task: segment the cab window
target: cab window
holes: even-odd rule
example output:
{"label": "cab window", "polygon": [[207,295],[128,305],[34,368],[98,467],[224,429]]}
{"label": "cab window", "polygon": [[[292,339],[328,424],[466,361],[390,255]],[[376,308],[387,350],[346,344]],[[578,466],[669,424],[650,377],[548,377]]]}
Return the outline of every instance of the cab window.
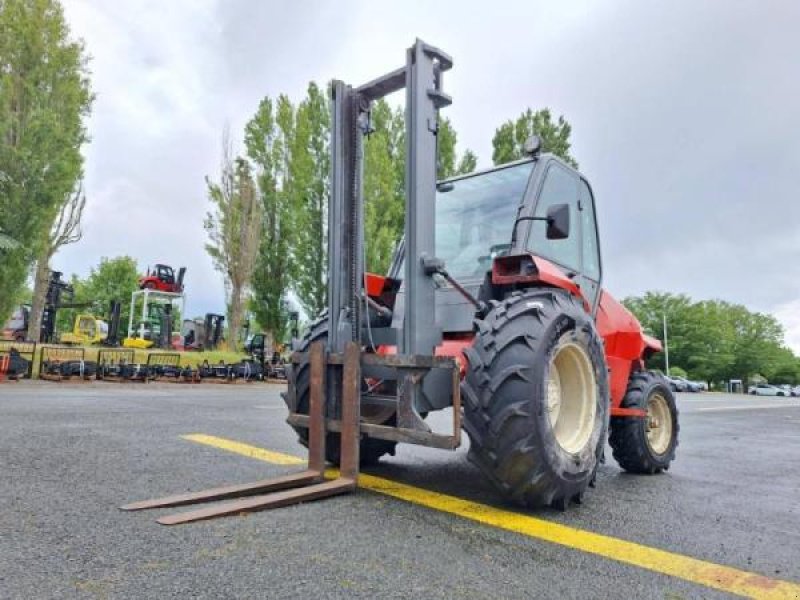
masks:
{"label": "cab window", "polygon": [[584,276],[596,282],[599,282],[601,273],[600,266],[600,258],[595,215],[594,203],[592,195],[588,185],[585,181],[581,180],[579,193],[581,210],[583,255],[583,272]]}
{"label": "cab window", "polygon": [[532,221],[527,247],[533,253],[568,268],[579,270],[581,250],[580,239],[580,221],[578,207],[578,196],[577,179],[574,174],[555,162],[548,169],[536,206],[534,216],[543,218],[547,216],[548,209],[553,205],[568,204],[570,213],[570,230],[568,238],[557,240],[547,240],[546,235],[547,225],[545,221]]}

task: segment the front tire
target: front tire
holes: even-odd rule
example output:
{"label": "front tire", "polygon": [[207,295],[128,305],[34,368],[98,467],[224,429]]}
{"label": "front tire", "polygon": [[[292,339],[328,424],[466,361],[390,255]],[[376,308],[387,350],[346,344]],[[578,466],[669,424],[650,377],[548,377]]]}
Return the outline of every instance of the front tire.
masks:
{"label": "front tire", "polygon": [[[293,409],[292,402],[296,403],[296,413],[308,415],[310,400],[310,365],[307,361],[299,364],[291,364],[286,366],[286,376],[289,388],[294,394],[294,400],[290,400],[291,393],[284,394],[284,399],[291,413]],[[375,464],[383,455],[388,454],[394,455],[396,442],[366,437],[362,437],[360,443],[360,464],[364,465]],[[307,353],[312,343],[319,341],[326,342],[328,337],[327,311],[311,324],[308,331],[303,338],[298,349],[302,353]],[[340,465],[340,435],[336,432],[328,432],[325,441],[325,448],[326,460],[335,465]],[[308,428],[293,426],[302,445],[308,448]],[[365,414],[362,407],[362,420],[370,421],[371,414]],[[371,415],[376,417],[381,425],[387,421],[379,415]]]}
{"label": "front tire", "polygon": [[461,388],[464,401],[464,426],[471,440],[470,458],[490,479],[505,497],[524,506],[552,506],[563,509],[570,501],[580,502],[587,487],[593,480],[605,443],[608,425],[609,399],[607,372],[602,343],[591,317],[576,298],[562,291],[529,290],[514,293],[502,302],[495,302],[486,318],[476,321],[478,331],[472,346],[465,353],[469,365]]}
{"label": "front tire", "polygon": [[609,441],[613,451],[614,458],[623,469],[631,473],[652,474],[667,470],[675,457],[679,431],[678,412],[675,399],[664,377],[654,372],[644,371],[631,374],[626,394],[621,404],[622,408],[633,408],[647,411],[647,417],[642,418],[630,417],[615,417],[611,419],[611,432]]}

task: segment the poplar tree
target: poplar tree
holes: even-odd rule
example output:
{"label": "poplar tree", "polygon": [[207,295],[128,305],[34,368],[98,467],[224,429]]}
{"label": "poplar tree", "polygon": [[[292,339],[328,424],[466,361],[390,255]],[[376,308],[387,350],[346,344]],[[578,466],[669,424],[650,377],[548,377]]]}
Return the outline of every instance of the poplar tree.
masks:
{"label": "poplar tree", "polygon": [[209,240],[205,247],[215,267],[223,276],[227,298],[229,343],[234,350],[239,348],[239,335],[243,319],[247,291],[250,286],[256,260],[261,223],[262,208],[256,194],[256,188],[249,162],[238,156],[234,161],[226,132],[223,136],[223,154],[221,164],[220,178],[218,182],[206,178],[209,199],[214,209],[206,214],[204,224]]}
{"label": "poplar tree", "polygon": [[0,321],[9,313],[32,265],[45,242],[60,204],[80,180],[82,168],[81,146],[89,139],[83,122],[89,113],[92,100],[86,54],[82,41],[72,39],[60,4],[55,0],[2,0],[0,6],[0,142],[0,231],[14,239],[17,245],[6,244],[0,263]]}
{"label": "poplar tree", "polygon": [[305,311],[313,317],[321,312],[326,306],[327,266],[327,216],[329,197],[330,146],[329,141],[330,111],[326,93],[313,82],[308,87],[306,98],[299,104],[296,114],[294,133],[291,143],[291,155],[289,165],[289,191],[296,224],[292,256],[295,291]]}
{"label": "poplar tree", "polygon": [[281,94],[275,103],[268,96],[262,100],[255,114],[245,127],[245,144],[247,157],[253,166],[262,213],[260,238],[251,287],[253,295],[251,305],[257,321],[272,340],[282,338],[287,325],[287,316],[284,305],[285,297],[291,287],[293,278],[291,256],[297,232],[291,198],[288,188],[289,178],[290,151],[293,137],[295,112],[287,96]]}

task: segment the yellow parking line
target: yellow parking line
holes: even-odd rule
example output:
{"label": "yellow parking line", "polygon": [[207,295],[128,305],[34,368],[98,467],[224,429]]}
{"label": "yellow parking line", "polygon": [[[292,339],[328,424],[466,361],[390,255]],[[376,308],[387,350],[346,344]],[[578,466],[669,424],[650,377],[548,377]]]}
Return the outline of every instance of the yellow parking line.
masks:
{"label": "yellow parking line", "polygon": [[271,451],[236,441],[202,434],[192,434],[181,436],[184,439],[206,445],[225,450],[251,458],[275,464],[284,465],[299,465],[306,464],[306,460],[298,457]]}
{"label": "yellow parking line", "polygon": [[[779,580],[671,552],[525,515],[363,473],[359,477],[359,486],[377,492],[419,505],[459,516],[477,522],[603,557],[712,588],[746,597],[770,599],[800,599],[800,583]],[[305,460],[295,456],[275,452],[227,439],[201,434],[182,435],[182,438],[267,462],[285,465],[305,464]],[[329,471],[333,477],[336,471]]]}

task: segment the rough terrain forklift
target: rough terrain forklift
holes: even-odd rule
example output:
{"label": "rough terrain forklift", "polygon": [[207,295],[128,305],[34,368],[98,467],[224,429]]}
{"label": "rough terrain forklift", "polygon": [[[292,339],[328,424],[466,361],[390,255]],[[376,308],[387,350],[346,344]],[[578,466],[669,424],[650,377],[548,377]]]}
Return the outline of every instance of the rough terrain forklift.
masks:
{"label": "rough terrain forklift", "polygon": [[[438,183],[436,177],[438,110],[451,103],[442,88],[443,75],[453,64],[445,53],[418,40],[408,51],[405,66],[357,88],[337,81],[332,84],[332,160],[328,250],[328,310],[315,321],[293,355],[285,398],[289,412],[288,420],[309,450],[309,468],[299,474],[127,505],[130,510],[252,496],[159,519],[161,523],[172,524],[286,505],[353,491],[360,466],[392,453],[398,441],[452,450],[460,445],[461,425],[470,437],[469,456],[507,498],[522,505],[563,507],[580,502],[587,487],[593,484],[607,438],[620,465],[630,472],[651,474],[667,469],[674,458],[679,426],[674,398],[663,376],[644,370],[645,358],[660,349],[659,342],[644,335],[637,319],[601,287],[601,265],[593,194],[586,178],[557,157],[541,153],[538,139],[528,140],[526,159]],[[370,112],[373,101],[406,88],[406,231],[386,277],[364,272],[363,139],[371,131]],[[453,432],[433,432],[424,420],[431,411],[451,409]],[[324,480],[325,460],[341,467],[338,479]]]}
{"label": "rough terrain forklift", "polygon": [[160,264],[156,264],[152,270],[149,267],[145,275],[139,278],[139,288],[171,293],[181,293],[183,290],[183,281],[187,267],[180,267],[177,277],[172,267],[167,265]]}

